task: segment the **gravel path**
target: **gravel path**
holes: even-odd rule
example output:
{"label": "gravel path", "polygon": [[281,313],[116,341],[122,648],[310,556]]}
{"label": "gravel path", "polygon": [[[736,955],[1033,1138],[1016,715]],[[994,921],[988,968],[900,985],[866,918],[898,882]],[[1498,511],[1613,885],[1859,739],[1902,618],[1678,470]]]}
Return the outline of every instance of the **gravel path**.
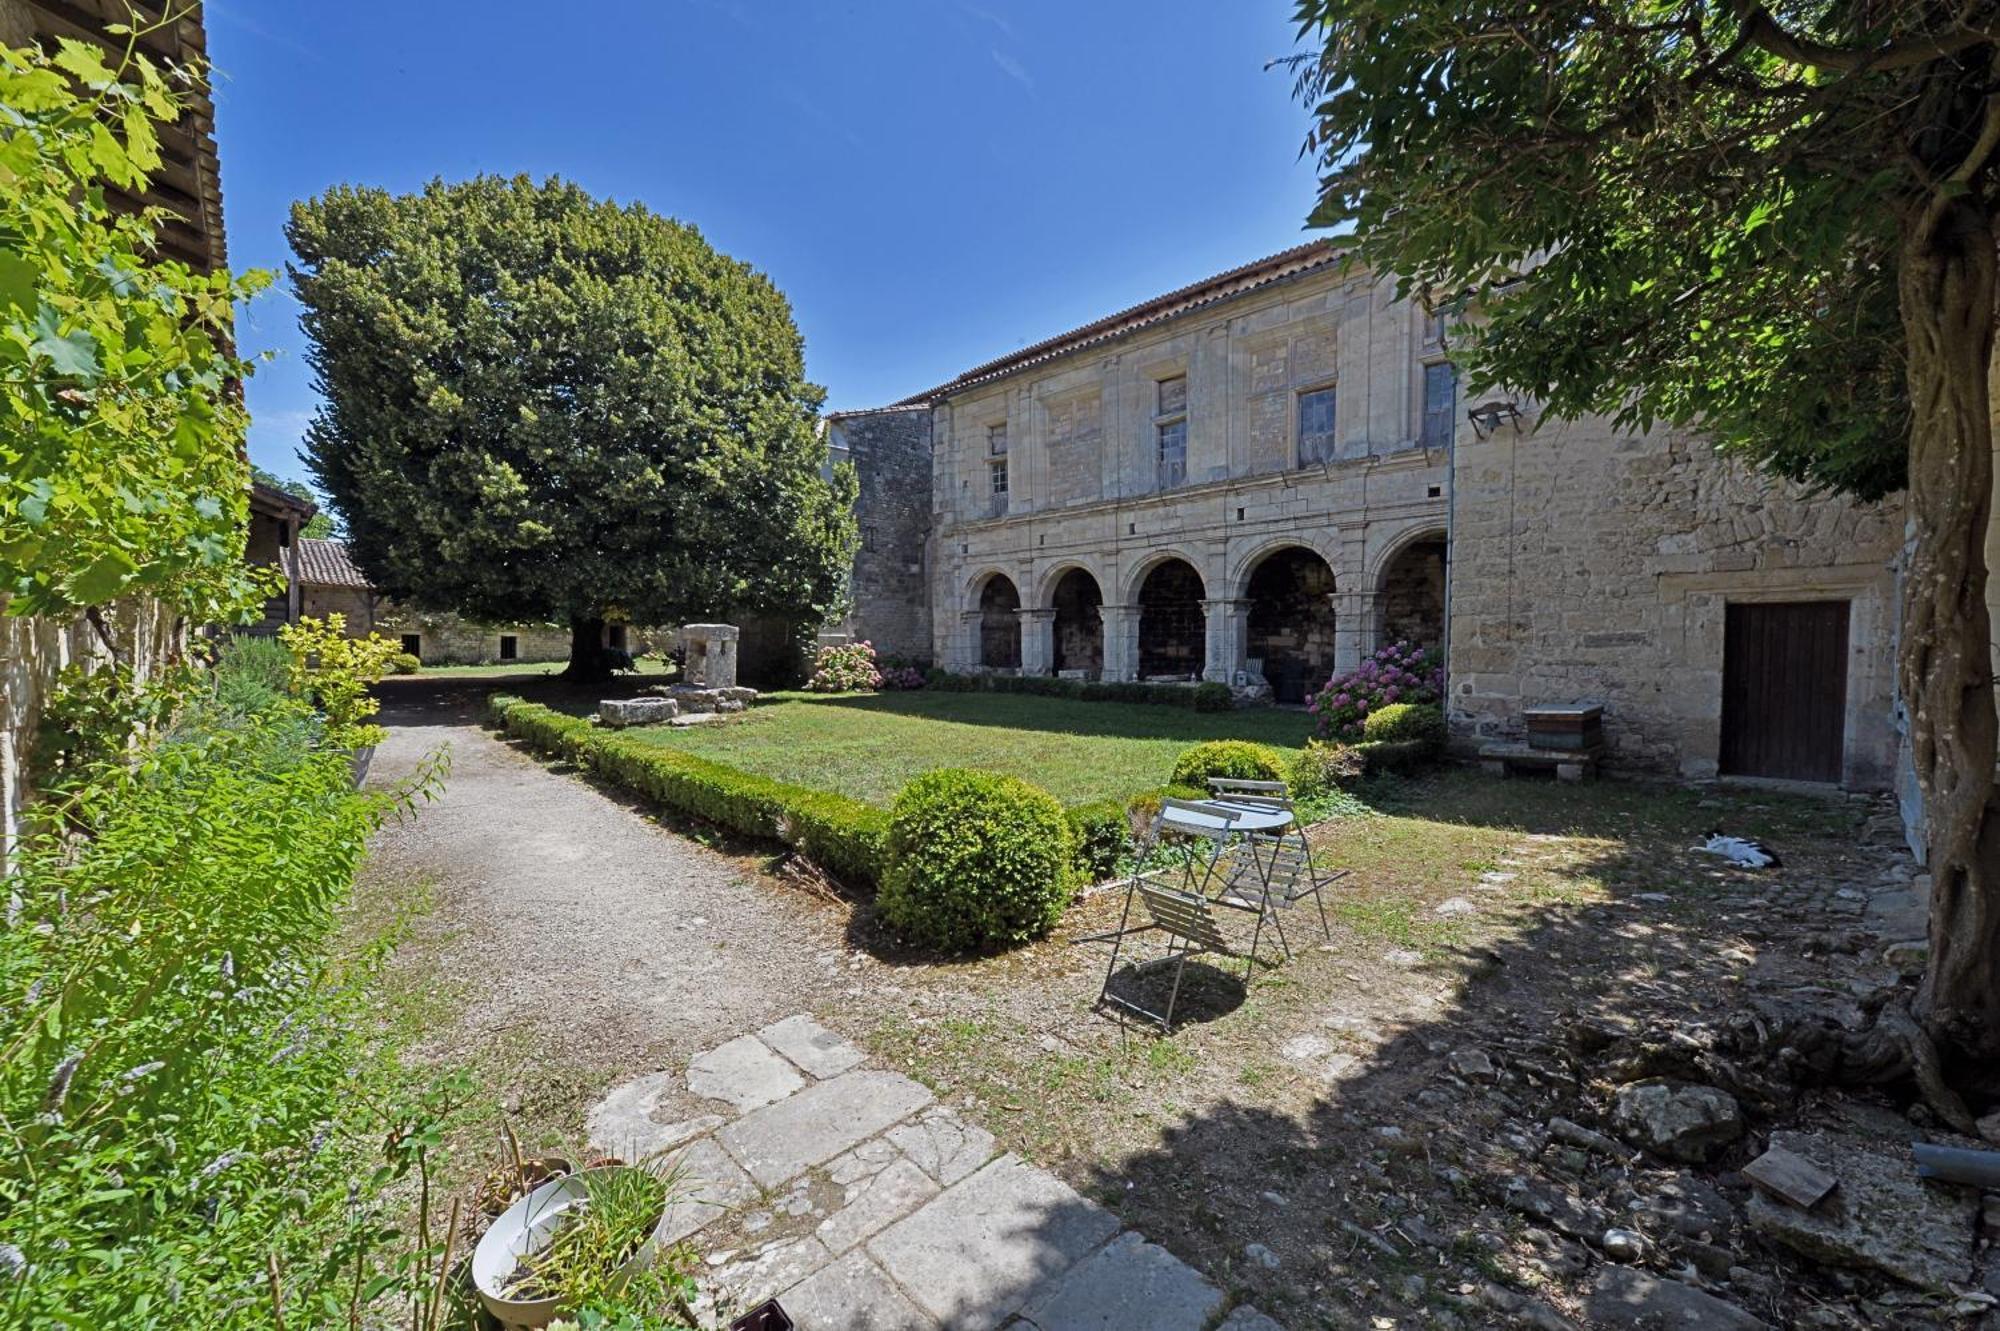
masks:
{"label": "gravel path", "polygon": [[631,1072],[679,1066],[692,1054],[793,1012],[816,1010],[842,974],[845,914],[746,871],[738,862],[665,829],[639,809],[569,773],[556,771],[499,740],[476,722],[483,689],[414,683],[390,688],[381,719],[390,730],[370,773],[371,786],[405,777],[429,750],[449,744],[452,766],[442,798],[379,833],[363,881],[363,894],[407,893],[429,880],[436,900],[399,960],[407,982],[438,987],[458,1009],[454,1029],[427,1031],[426,1045],[525,1043],[532,1059],[560,1064],[588,1087]]}

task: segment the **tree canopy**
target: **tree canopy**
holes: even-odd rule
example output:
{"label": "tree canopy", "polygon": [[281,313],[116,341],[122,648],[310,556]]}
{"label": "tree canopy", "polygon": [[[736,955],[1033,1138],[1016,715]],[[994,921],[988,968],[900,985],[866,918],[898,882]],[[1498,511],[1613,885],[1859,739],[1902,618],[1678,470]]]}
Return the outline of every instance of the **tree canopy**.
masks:
{"label": "tree canopy", "polygon": [[1498,386],[1531,396],[1558,419],[1602,412],[1636,428],[1663,421],[1700,430],[1722,447],[1797,481],[1873,499],[1907,487],[1914,539],[1902,580],[1899,668],[1934,875],[1931,966],[1918,1001],[1930,1029],[1969,1052],[2000,1053],[2000,816],[1993,802],[1996,725],[1983,549],[1992,489],[1992,433],[1987,372],[1993,343],[1996,177],[2000,132],[2000,4],[1759,4],[1752,0],[1506,0],[1471,7],[1448,0],[1300,0],[1299,93],[1314,117],[1306,148],[1323,169],[1316,225],[1352,228],[1356,254],[1429,301],[1468,309],[1457,342],[1475,392]]}
{"label": "tree canopy", "polygon": [[306,432],[307,464],[341,516],[355,558],[384,592],[416,606],[502,620],[568,620],[580,633],[609,616],[651,624],[760,612],[815,623],[837,607],[855,540],[852,471],[828,473],[816,419],[822,391],[804,380],[802,343],[786,300],[764,275],[714,250],[694,228],[635,206],[596,200],[563,180],[483,177],[403,195],[346,186],[296,205],[287,231],[297,258],[292,270],[324,405]]}

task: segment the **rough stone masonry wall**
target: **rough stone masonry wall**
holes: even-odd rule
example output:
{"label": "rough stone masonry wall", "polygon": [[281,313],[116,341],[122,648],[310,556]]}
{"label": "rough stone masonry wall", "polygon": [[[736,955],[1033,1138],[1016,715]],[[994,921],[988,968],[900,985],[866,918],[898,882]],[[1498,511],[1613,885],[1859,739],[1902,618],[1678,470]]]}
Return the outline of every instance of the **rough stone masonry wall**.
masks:
{"label": "rough stone masonry wall", "polygon": [[872,643],[880,655],[921,659],[931,657],[931,608],[926,576],[927,542],[931,527],[931,480],[932,458],[929,408],[922,406],[835,418],[831,427],[836,447],[843,445],[861,486],[855,515],[863,537],[852,574],[849,632]]}
{"label": "rough stone masonry wall", "polygon": [[1450,649],[1450,712],[1459,742],[1519,735],[1522,705],[1589,700],[1604,703],[1606,742],[1616,769],[1700,777],[1715,775],[1719,753],[1725,607],[1731,601],[1849,600],[1850,608],[1844,784],[1863,789],[1889,785],[1894,763],[1893,695],[1894,571],[1904,526],[1900,501],[1874,505],[1805,497],[1799,489],[1721,457],[1701,439],[1675,433],[1630,436],[1598,420],[1534,429],[1532,415],[1519,433],[1504,425],[1483,441],[1461,420],[1455,447]]}

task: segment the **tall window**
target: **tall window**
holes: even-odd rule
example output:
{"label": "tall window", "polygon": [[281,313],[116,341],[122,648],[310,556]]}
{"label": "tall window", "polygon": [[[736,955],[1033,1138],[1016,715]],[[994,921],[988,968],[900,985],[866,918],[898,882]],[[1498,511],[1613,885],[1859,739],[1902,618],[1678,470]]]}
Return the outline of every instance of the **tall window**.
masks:
{"label": "tall window", "polygon": [[1003,459],[996,459],[988,463],[990,495],[996,500],[1004,500],[1009,491],[1008,463]]}
{"label": "tall window", "polygon": [[1184,375],[1158,381],[1155,418],[1157,473],[1159,488],[1166,489],[1183,484],[1186,478],[1187,413],[1187,382]]}
{"label": "tall window", "polygon": [[1425,364],[1423,368],[1423,414],[1420,441],[1425,448],[1450,446],[1455,430],[1456,412],[1456,378],[1454,366],[1447,362]]}
{"label": "tall window", "polygon": [[1335,455],[1336,390],[1332,385],[1299,393],[1298,448],[1298,466],[1308,466],[1331,460]]}
{"label": "tall window", "polygon": [[987,431],[989,457],[1006,457],[1008,450],[1007,425],[1002,422],[989,425]]}

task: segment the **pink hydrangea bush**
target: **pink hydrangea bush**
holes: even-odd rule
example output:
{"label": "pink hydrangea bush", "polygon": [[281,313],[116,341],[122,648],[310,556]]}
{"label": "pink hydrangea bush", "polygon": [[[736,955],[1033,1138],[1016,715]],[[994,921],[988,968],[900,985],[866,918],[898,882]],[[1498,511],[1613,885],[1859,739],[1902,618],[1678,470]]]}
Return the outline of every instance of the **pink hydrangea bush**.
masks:
{"label": "pink hydrangea bush", "polygon": [[1437,651],[1419,647],[1404,640],[1377,649],[1353,671],[1333,677],[1308,705],[1316,717],[1320,737],[1353,743],[1361,738],[1369,712],[1394,703],[1435,704],[1441,700],[1445,684],[1442,656]]}
{"label": "pink hydrangea bush", "polygon": [[904,665],[889,668],[881,672],[881,688],[885,690],[906,691],[922,689],[926,684],[926,674],[914,666]]}
{"label": "pink hydrangea bush", "polygon": [[814,671],[808,683],[810,691],[829,693],[877,690],[882,686],[882,677],[876,665],[876,652],[867,640],[847,644],[821,646],[816,654]]}

